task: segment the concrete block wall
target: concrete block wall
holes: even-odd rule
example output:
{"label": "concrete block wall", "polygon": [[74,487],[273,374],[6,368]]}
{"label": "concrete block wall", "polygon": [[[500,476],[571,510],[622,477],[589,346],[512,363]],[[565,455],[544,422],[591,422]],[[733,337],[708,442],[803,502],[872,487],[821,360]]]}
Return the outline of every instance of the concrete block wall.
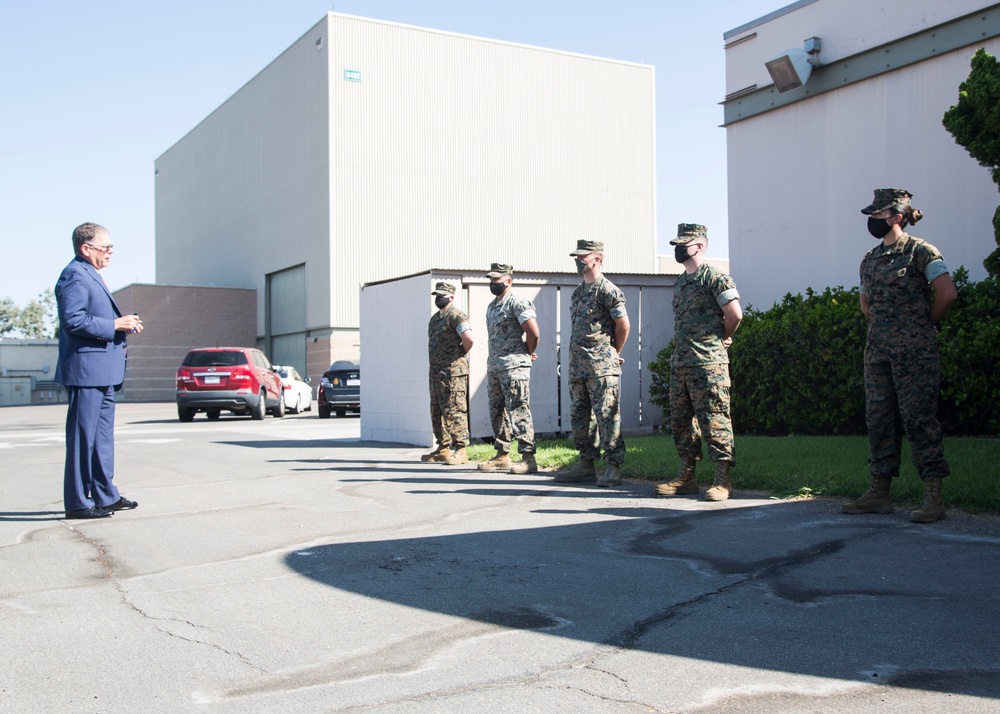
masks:
{"label": "concrete block wall", "polygon": [[362,287],[360,304],[362,379],[361,437],[365,440],[402,443],[429,446],[434,443],[430,426],[427,344],[427,324],[435,309],[431,293],[436,282],[446,280],[457,286],[459,306],[465,309],[461,275],[423,274]]}

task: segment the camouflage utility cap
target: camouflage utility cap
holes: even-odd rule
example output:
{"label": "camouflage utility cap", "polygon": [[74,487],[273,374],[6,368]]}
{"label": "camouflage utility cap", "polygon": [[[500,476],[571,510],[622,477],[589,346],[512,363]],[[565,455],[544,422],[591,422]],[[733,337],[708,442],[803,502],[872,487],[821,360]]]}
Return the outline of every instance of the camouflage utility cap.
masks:
{"label": "camouflage utility cap", "polygon": [[456,291],[455,286],[446,282],[438,282],[431,294],[434,295],[454,295]]}
{"label": "camouflage utility cap", "polygon": [[577,240],[577,249],[568,255],[575,257],[588,255],[595,252],[604,252],[604,243],[599,241],[581,240]]}
{"label": "camouflage utility cap", "polygon": [[909,207],[912,194],[904,189],[886,188],[874,189],[874,198],[872,203],[861,210],[862,213],[868,215],[892,208],[900,208]]}
{"label": "camouflage utility cap", "polygon": [[510,264],[495,263],[491,263],[491,269],[486,275],[487,278],[498,278],[506,276],[512,276],[513,268]]}
{"label": "camouflage utility cap", "polygon": [[669,242],[673,245],[685,245],[691,242],[697,238],[703,238],[707,239],[707,230],[704,225],[683,223],[678,225],[677,238]]}

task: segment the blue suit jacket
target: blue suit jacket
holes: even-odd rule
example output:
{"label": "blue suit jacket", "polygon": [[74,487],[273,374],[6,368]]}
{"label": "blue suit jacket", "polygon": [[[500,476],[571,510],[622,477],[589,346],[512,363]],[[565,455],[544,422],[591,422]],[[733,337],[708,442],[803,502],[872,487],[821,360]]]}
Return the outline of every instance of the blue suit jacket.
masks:
{"label": "blue suit jacket", "polygon": [[64,269],[55,287],[59,319],[59,355],[55,378],[57,382],[67,386],[101,387],[120,386],[124,380],[126,361],[126,343],[125,332],[115,332],[114,320],[122,314],[95,268],[80,257],[76,257]]}

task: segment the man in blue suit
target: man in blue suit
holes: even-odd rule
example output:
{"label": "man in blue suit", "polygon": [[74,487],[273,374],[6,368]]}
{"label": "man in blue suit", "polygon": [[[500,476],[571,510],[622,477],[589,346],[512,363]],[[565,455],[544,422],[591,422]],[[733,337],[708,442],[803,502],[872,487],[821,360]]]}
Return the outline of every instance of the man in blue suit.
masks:
{"label": "man in blue suit", "polygon": [[123,316],[98,272],[109,264],[113,249],[107,229],[97,224],[85,223],[74,230],[72,239],[76,256],[62,272],[55,288],[59,320],[59,355],[55,380],[67,387],[69,402],[66,427],[66,459],[64,477],[64,498],[66,518],[75,519],[109,517],[114,511],[136,508],[138,503],[122,497],[114,483],[114,435],[115,393],[123,385],[126,363],[126,334],[140,332],[144,327],[136,314]]}

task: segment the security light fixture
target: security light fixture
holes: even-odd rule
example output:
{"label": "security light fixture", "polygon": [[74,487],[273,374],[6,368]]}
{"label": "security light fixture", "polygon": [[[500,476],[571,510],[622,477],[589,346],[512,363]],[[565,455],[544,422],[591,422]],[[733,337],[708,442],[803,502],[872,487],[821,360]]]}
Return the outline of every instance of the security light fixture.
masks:
{"label": "security light fixture", "polygon": [[817,37],[811,37],[804,41],[804,49],[793,48],[785,51],[769,61],[765,65],[779,93],[784,92],[804,86],[808,80],[814,67],[820,66],[819,54],[821,49],[821,39]]}

